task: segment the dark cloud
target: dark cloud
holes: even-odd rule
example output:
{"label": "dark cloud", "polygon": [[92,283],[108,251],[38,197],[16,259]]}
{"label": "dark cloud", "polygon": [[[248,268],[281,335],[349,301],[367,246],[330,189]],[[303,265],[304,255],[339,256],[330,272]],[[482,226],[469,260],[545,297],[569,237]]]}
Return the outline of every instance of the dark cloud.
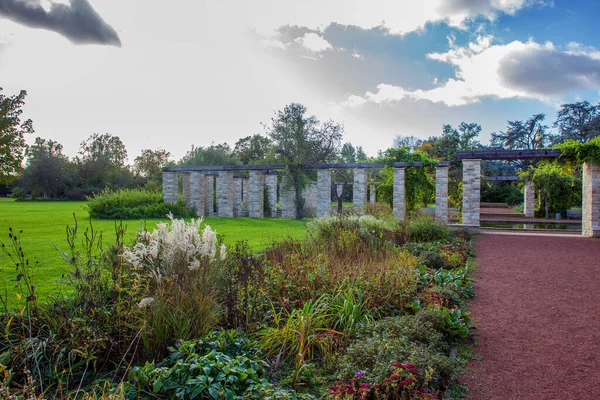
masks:
{"label": "dark cloud", "polygon": [[60,4],[52,4],[50,10],[46,11],[37,0],[0,0],[0,17],[6,18],[29,27],[45,29],[56,32],[64,36],[72,42],[78,44],[97,44],[121,46],[121,41],[116,31],[102,19],[100,15],[96,12],[87,0],[71,0],[70,5]]}
{"label": "dark cloud", "polygon": [[448,16],[464,13],[471,15],[482,14],[488,13],[493,11],[492,0],[446,0],[439,6],[438,10],[441,15]]}
{"label": "dark cloud", "polygon": [[578,89],[600,89],[600,60],[592,58],[586,55],[576,55],[559,52],[553,49],[540,48],[519,51],[515,51],[508,54],[501,60],[498,72],[505,85],[510,88],[547,96],[563,94]]}

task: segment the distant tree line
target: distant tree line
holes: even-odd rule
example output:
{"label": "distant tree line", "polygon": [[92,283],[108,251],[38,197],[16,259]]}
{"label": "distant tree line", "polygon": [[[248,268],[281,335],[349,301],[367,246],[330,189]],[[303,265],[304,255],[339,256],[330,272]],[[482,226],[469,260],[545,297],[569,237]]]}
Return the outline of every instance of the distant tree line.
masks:
{"label": "distant tree line", "polygon": [[[397,136],[389,149],[379,152],[377,156],[369,158],[361,147],[343,141],[344,126],[331,120],[322,122],[307,113],[303,105],[292,103],[274,114],[270,124],[265,124],[263,133],[240,138],[232,147],[227,143],[193,146],[180,161],[173,161],[169,152],[163,149],[145,149],[128,165],[128,151],[118,136],[94,133],[81,143],[77,157],[69,158],[63,152],[63,146],[55,141],[38,137],[31,146],[26,146],[25,135],[34,133],[32,120],[21,121],[21,117],[26,91],[14,96],[4,96],[0,87],[0,184],[11,184],[14,193],[21,196],[28,195],[39,198],[66,198],[79,199],[107,188],[113,189],[143,187],[149,190],[161,190],[161,169],[166,166],[280,164],[287,165],[284,174],[297,193],[296,202],[299,210],[304,200],[300,194],[308,182],[315,179],[315,171],[304,171],[297,167],[303,163],[335,162],[398,161],[418,161],[430,166],[438,160],[450,161],[450,203],[460,208],[462,200],[462,165],[457,159],[457,153],[463,151],[493,149],[543,149],[571,140],[584,143],[600,135],[600,106],[585,101],[562,105],[553,124],[547,126],[545,114],[536,114],[526,120],[509,120],[504,131],[493,132],[488,146],[478,140],[483,128],[479,124],[463,122],[456,127],[443,125],[440,135],[424,139],[413,136]],[[539,186],[539,197],[549,203],[546,209],[564,209],[568,204],[580,202],[580,168],[571,166],[568,172],[563,167],[549,168],[546,162],[513,162],[491,161],[483,164],[483,174],[488,175],[514,175],[527,173]],[[523,200],[519,183],[484,183],[482,190],[482,200],[515,203]],[[419,199],[413,206],[426,204],[433,199],[432,172],[408,171],[408,191]],[[350,199],[351,171],[334,171],[333,180],[343,183],[343,192],[339,194],[334,190],[333,200]],[[386,200],[390,195],[390,174],[375,172],[369,181],[381,183],[380,194]],[[568,203],[554,204],[549,199],[559,197],[550,193],[549,187],[560,187],[562,192],[573,192]],[[554,182],[565,177],[561,185],[549,185],[543,182]]]}

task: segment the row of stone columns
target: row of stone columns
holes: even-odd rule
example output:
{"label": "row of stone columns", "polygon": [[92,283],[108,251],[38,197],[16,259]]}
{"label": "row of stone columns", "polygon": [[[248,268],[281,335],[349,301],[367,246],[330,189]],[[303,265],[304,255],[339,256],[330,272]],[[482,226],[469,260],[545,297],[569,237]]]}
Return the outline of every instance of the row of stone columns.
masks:
{"label": "row of stone columns", "polygon": [[[258,170],[251,170],[247,179],[234,177],[233,171],[219,171],[215,185],[215,173],[192,172],[183,174],[183,200],[186,205],[196,207],[199,216],[215,216],[229,218],[247,215],[252,218],[264,218],[264,188],[267,187],[267,197],[271,211],[271,216],[275,216],[277,199],[277,176]],[[316,185],[314,194],[306,193],[311,204],[316,203],[316,216],[321,217],[331,214],[331,169],[322,169],[317,171],[317,181]],[[448,222],[448,167],[436,167],[436,218],[444,222]],[[393,207],[394,215],[400,220],[406,219],[406,207],[405,168],[394,168]],[[296,197],[295,192],[284,175],[281,186],[280,205],[282,218],[296,218]],[[362,168],[354,170],[353,202],[355,208],[359,209],[367,204],[367,170]],[[176,204],[178,196],[177,172],[163,172],[163,184],[164,202]],[[370,203],[374,205],[376,198],[375,185],[370,185]],[[218,211],[215,210],[215,198]]]}

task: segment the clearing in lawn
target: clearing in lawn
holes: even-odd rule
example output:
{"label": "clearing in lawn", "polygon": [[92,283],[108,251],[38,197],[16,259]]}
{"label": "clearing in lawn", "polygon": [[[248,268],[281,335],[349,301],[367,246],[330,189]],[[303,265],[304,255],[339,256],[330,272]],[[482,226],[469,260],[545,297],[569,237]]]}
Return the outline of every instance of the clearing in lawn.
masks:
{"label": "clearing in lawn", "polygon": [[[38,298],[42,299],[51,294],[55,294],[64,287],[59,281],[62,275],[71,269],[63,259],[58,249],[65,251],[70,250],[66,241],[66,225],[74,226],[73,213],[77,218],[79,229],[79,239],[83,239],[83,232],[90,226],[89,215],[85,208],[85,202],[61,201],[56,202],[46,201],[33,201],[17,202],[12,199],[0,199],[0,242],[10,248],[9,228],[19,235],[25,256],[33,263],[38,262],[34,270],[34,276]],[[304,236],[306,232],[306,221],[275,219],[265,219],[261,220],[245,218],[226,219],[222,218],[207,218],[203,221],[224,238],[225,245],[231,245],[240,240],[246,240],[254,251],[267,247],[273,240],[288,236],[296,238]],[[11,300],[15,298],[16,273],[14,265],[4,252],[0,252],[0,294]],[[138,230],[145,225],[150,232],[157,223],[169,221],[167,217],[163,219],[133,220],[124,220],[123,224],[127,226],[125,243],[130,245]],[[92,224],[95,231],[102,232],[104,248],[115,243],[115,221],[93,219]]]}

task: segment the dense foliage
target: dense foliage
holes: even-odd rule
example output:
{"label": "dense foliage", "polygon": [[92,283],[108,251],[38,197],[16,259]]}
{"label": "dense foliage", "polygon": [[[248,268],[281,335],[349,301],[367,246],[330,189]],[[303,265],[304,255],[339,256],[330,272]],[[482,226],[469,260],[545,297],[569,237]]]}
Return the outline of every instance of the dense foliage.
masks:
{"label": "dense foliage", "polygon": [[[18,397],[32,391],[50,397],[71,398],[82,388],[91,396],[126,398],[234,398],[269,399],[354,398],[359,388],[369,393],[369,398],[437,398],[455,382],[459,366],[450,356],[450,348],[468,336],[470,324],[464,301],[472,295],[468,266],[469,244],[464,235],[451,235],[448,229],[423,216],[402,223],[370,216],[315,219],[305,240],[281,240],[260,255],[252,254],[243,241],[226,250],[209,226],[200,231],[200,221],[173,220],[149,232],[141,231],[134,246],[124,246],[122,226],[115,246],[101,249],[101,235],[89,227],[83,235],[83,248],[79,248],[81,227],[68,227],[70,250],[64,256],[72,267],[72,274],[64,277],[74,291],[40,303],[35,294],[35,277],[16,233],[2,249],[14,263],[19,291],[17,309],[10,308],[4,297],[5,311],[1,317],[0,364],[11,368],[3,387]],[[433,252],[442,260],[434,265],[426,261]]]}
{"label": "dense foliage", "polygon": [[2,89],[0,86],[0,184],[5,184],[16,179],[22,170],[21,164],[24,157],[27,146],[25,140],[25,135],[33,132],[32,120],[21,121],[22,109],[27,92],[23,90],[17,95],[11,96],[6,96],[2,93]]}
{"label": "dense foliage", "polygon": [[115,191],[109,189],[105,189],[100,193],[94,194],[87,199],[87,208],[91,217],[103,219],[130,219],[163,218],[170,214],[176,217],[196,217],[196,212],[194,209],[186,207],[180,202],[176,204],[168,204],[163,202],[162,192],[139,189],[123,189]]}

